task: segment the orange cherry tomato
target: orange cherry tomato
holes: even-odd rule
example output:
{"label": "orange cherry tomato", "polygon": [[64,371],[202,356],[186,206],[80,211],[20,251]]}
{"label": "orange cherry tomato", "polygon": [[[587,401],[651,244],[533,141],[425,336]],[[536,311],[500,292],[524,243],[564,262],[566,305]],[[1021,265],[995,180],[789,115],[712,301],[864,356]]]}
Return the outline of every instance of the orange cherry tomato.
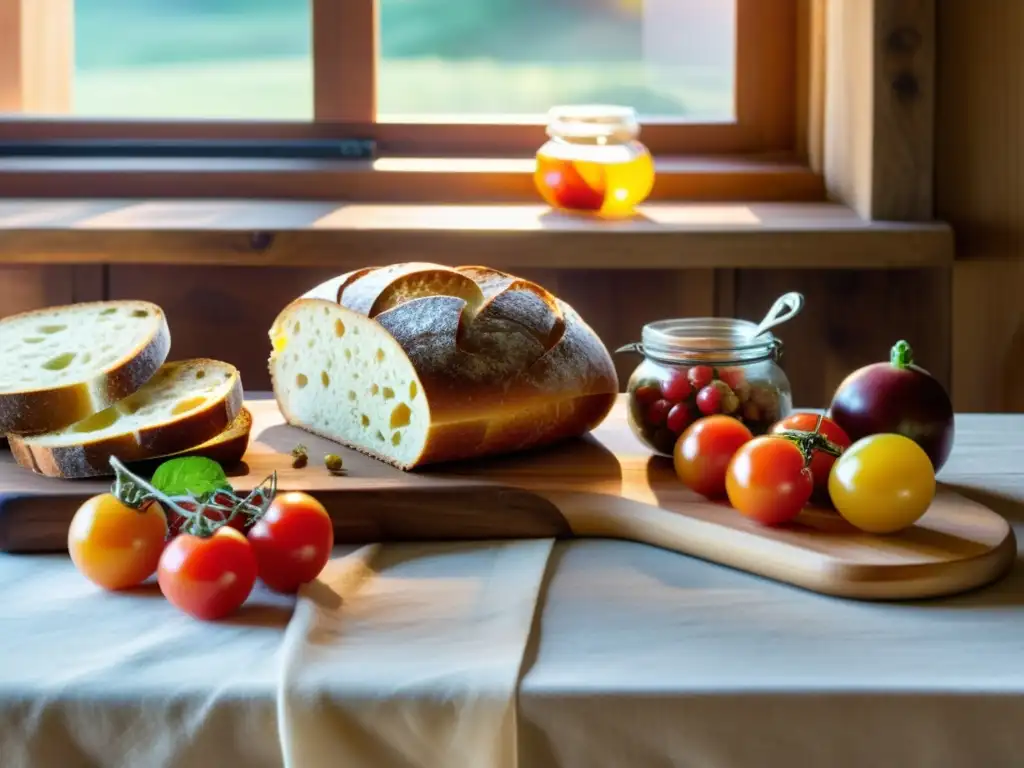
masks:
{"label": "orange cherry tomato", "polygon": [[165,544],[167,525],[163,509],[158,503],[152,502],[139,511],[125,505],[109,492],[91,498],[82,504],[75,514],[68,530],[68,549],[72,562],[87,579],[107,590],[121,590],[139,585],[155,573]]}
{"label": "orange cherry tomato", "polygon": [[[810,466],[810,470],[814,480],[813,499],[819,503],[830,504],[828,489],[830,473],[836,457],[819,450],[814,452]],[[772,426],[770,433],[778,433],[789,430],[813,432],[818,421],[818,415],[813,413],[793,413]],[[852,441],[844,430],[830,418],[823,416],[819,432],[843,451],[850,447]]]}
{"label": "orange cherry tomato", "polygon": [[160,558],[158,570],[158,580],[161,590],[169,602],[187,614],[202,620],[215,620],[231,614],[243,604],[254,587],[257,574],[257,563],[252,547],[244,535],[231,526],[223,526],[208,537],[201,537],[191,534],[180,534],[169,543]]}
{"label": "orange cherry tomato", "polygon": [[285,593],[293,593],[302,585],[315,579],[329,560],[334,542],[333,522],[323,505],[310,495],[300,492],[289,492],[275,497],[266,512],[249,531],[249,539],[257,560],[259,577],[270,589]]}
{"label": "orange cherry tomato", "polygon": [[742,445],[731,460],[726,475],[726,491],[731,505],[745,516],[767,525],[777,525],[794,519],[809,501],[814,485],[810,470],[805,465],[804,456],[796,445],[784,438],[766,435],[754,439]]}
{"label": "orange cherry tomato", "polygon": [[733,456],[742,445],[752,439],[752,433],[743,423],[733,417],[722,415],[713,415],[698,419],[685,430],[676,443],[673,454],[674,468],[679,479],[692,490],[709,498],[720,498],[726,495],[725,481],[727,468]]}

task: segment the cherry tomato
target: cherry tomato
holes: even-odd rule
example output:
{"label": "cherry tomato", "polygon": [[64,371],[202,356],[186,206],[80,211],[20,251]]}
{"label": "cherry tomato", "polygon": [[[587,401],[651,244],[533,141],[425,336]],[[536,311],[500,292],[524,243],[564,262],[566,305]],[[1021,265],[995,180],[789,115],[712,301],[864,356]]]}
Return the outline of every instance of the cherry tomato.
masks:
{"label": "cherry tomato", "polygon": [[693,389],[700,390],[710,384],[714,377],[714,370],[709,366],[703,365],[699,365],[691,368],[688,374],[689,381]]}
{"label": "cherry tomato", "polygon": [[291,492],[275,497],[264,516],[255,524],[249,533],[249,539],[257,560],[259,578],[270,588],[278,592],[293,593],[302,585],[312,581],[318,576],[330,557],[334,542],[333,523],[323,505],[313,497],[301,492]]}
{"label": "cherry tomato", "polygon": [[692,393],[692,387],[688,378],[688,371],[684,369],[679,369],[673,371],[669,378],[667,379],[662,388],[664,398],[672,402],[678,403],[686,399]]}
{"label": "cherry tomato", "polygon": [[[815,487],[813,498],[820,503],[829,503],[828,487],[830,472],[836,458],[822,451],[814,451],[810,467]],[[773,425],[769,433],[777,433],[790,430],[813,432],[818,421],[818,415],[811,413],[794,413]],[[820,433],[843,451],[851,445],[851,440],[843,429],[828,417],[823,417],[819,429]]]}
{"label": "cherry tomato", "polygon": [[167,600],[187,614],[202,620],[215,620],[231,614],[241,606],[253,589],[257,574],[257,560],[250,543],[242,533],[230,526],[219,527],[210,537],[200,537],[190,534],[181,534],[169,543],[160,558],[158,570],[158,583]]}
{"label": "cherry tomato", "polygon": [[736,452],[729,465],[725,480],[727,495],[732,506],[746,516],[766,525],[777,525],[794,519],[809,501],[813,488],[813,479],[799,448],[788,440],[774,436],[761,436],[746,443]]}
{"label": "cherry tomato", "polygon": [[635,391],[634,395],[636,402],[645,407],[649,406],[662,397],[661,393],[657,386],[653,385],[646,385],[638,387]]}
{"label": "cherry tomato", "polygon": [[68,549],[72,562],[87,579],[107,590],[127,589],[139,585],[155,573],[164,547],[167,528],[166,520],[162,507],[154,501],[138,511],[123,504],[110,493],[90,497],[76,512],[68,530]]}
{"label": "cherry tomato", "polygon": [[731,390],[736,390],[745,382],[745,378],[743,370],[738,368],[727,368],[718,370],[718,375],[719,379],[729,386]]}
{"label": "cherry tomato", "polygon": [[684,403],[677,403],[672,407],[667,416],[666,425],[670,431],[676,434],[681,433],[685,427],[689,424],[692,418],[691,408]]}
{"label": "cherry tomato", "polygon": [[657,426],[664,424],[667,418],[668,412],[672,409],[672,404],[668,401],[664,399],[656,400],[648,409],[647,414],[647,421],[650,425]]}
{"label": "cherry tomato", "polygon": [[544,158],[538,158],[535,174],[535,183],[545,200],[554,207],[578,210],[600,210],[605,201],[606,185],[603,168],[587,175],[591,178],[585,178],[579,167],[570,160]]}
{"label": "cherry tomato", "polygon": [[709,384],[701,389],[698,393],[696,400],[697,406],[701,413],[708,415],[720,412],[722,407],[722,394],[721,390]]}
{"label": "cherry tomato", "polygon": [[834,464],[830,475],[828,488],[833,502],[840,515],[857,528],[872,533],[885,534],[897,532],[912,525],[926,512],[934,497],[936,489],[935,473],[930,458],[917,443],[903,435],[883,433],[869,436],[855,442]]}
{"label": "cherry tomato", "polygon": [[675,471],[680,480],[692,490],[710,498],[725,497],[725,476],[730,460],[743,444],[752,439],[752,433],[743,423],[734,418],[722,415],[715,415],[698,419],[679,437],[673,453]]}

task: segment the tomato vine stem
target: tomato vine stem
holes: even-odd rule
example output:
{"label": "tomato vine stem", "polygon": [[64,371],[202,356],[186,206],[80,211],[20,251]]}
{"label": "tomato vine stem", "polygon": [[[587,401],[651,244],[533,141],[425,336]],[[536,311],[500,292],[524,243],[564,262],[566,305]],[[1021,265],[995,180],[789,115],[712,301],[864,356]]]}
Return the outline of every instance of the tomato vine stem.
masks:
{"label": "tomato vine stem", "polygon": [[[262,517],[276,494],[277,476],[275,471],[243,498],[227,490],[214,491],[207,499],[179,495],[169,496],[142,478],[128,470],[117,457],[112,456],[109,461],[116,475],[111,491],[112,495],[127,506],[142,511],[150,501],[156,501],[185,520],[180,530],[201,537],[209,537],[220,528],[230,524],[238,514],[246,515],[250,524]],[[234,503],[229,506],[215,502],[218,495],[224,495]],[[217,521],[207,516],[206,511],[215,511],[227,516]],[[186,508],[183,504],[195,505],[195,511]],[[258,497],[262,504],[253,503]]]}

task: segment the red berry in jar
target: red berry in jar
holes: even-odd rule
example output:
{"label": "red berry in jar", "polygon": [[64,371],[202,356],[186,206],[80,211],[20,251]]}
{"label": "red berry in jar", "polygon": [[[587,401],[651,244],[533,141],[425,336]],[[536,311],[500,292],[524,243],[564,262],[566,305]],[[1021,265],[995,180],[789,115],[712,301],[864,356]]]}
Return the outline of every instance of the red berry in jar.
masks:
{"label": "red berry in jar", "polygon": [[740,406],[740,400],[737,394],[722,380],[716,380],[707,386],[717,389],[721,396],[721,403],[720,408],[721,412],[728,414],[732,414],[739,410]]}
{"label": "red berry in jar", "polygon": [[732,390],[737,391],[745,382],[744,371],[740,368],[727,368],[718,370],[718,378],[729,386]]}
{"label": "red berry in jar", "polygon": [[697,406],[701,413],[708,415],[719,413],[721,409],[722,401],[722,394],[720,390],[708,384],[701,389],[697,395],[696,402]]}
{"label": "red berry in jar", "polygon": [[636,400],[640,405],[645,407],[649,406],[658,400],[662,398],[662,394],[656,385],[644,385],[637,388],[634,392],[634,396]]}
{"label": "red berry in jar", "polygon": [[689,424],[692,420],[693,415],[688,405],[681,403],[676,403],[667,414],[666,425],[670,431],[677,434],[681,433]]}
{"label": "red berry in jar", "polygon": [[690,383],[695,390],[700,390],[710,384],[714,377],[714,370],[710,366],[702,365],[692,367],[687,375]]}
{"label": "red berry in jar", "polygon": [[692,387],[688,378],[688,371],[685,369],[679,369],[673,371],[667,381],[663,384],[662,391],[664,398],[670,401],[678,403],[686,399],[692,393]]}
{"label": "red berry in jar", "polygon": [[647,415],[647,420],[649,424],[657,426],[665,423],[669,412],[673,405],[667,400],[661,399],[656,401],[648,408]]}

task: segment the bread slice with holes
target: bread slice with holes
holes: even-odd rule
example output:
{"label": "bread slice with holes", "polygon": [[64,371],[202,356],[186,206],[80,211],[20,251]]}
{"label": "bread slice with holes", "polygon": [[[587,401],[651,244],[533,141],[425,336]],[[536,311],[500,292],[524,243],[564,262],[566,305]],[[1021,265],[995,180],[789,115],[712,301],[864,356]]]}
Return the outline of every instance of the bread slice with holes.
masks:
{"label": "bread slice with holes", "polygon": [[139,390],[113,405],[61,430],[30,436],[9,435],[10,446],[17,463],[47,476],[70,478],[110,475],[109,458],[115,456],[127,463],[180,452],[204,443],[225,430],[238,415],[242,407],[243,393],[239,372],[227,363],[205,358],[164,364]]}
{"label": "bread slice with holes", "polygon": [[169,353],[171,338],[164,313],[158,305],[142,301],[112,301],[83,303],[22,313],[0,320],[0,432],[22,434],[40,433],[61,429],[104,409],[135,392],[151,378],[165,361]]}
{"label": "bread slice with holes", "polygon": [[406,470],[433,463],[527,449],[583,434],[598,425],[612,408],[619,385],[609,352],[591,328],[566,304],[535,283],[492,269],[474,266],[451,268],[426,262],[358,270],[323,283],[287,306],[276,319],[270,332],[273,348],[269,364],[276,399],[287,422],[359,450]]}

